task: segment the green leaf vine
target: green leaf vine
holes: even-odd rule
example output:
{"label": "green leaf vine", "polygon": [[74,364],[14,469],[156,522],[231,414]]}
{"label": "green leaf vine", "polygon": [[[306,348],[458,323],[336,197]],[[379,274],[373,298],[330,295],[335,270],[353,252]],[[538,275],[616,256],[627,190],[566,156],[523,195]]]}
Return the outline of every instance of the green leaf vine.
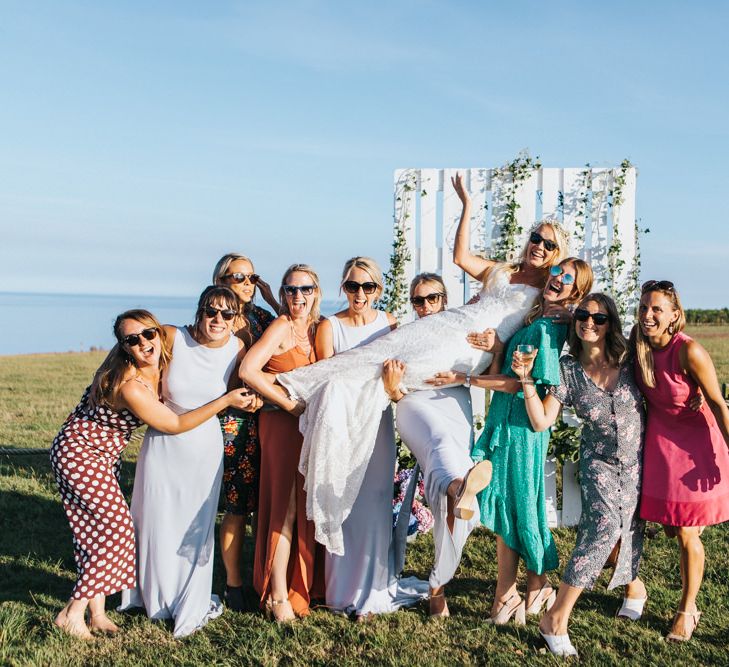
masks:
{"label": "green leaf vine", "polygon": [[400,218],[395,220],[395,229],[390,260],[389,269],[384,276],[385,287],[383,296],[380,300],[380,306],[386,311],[391,313],[396,317],[404,316],[409,292],[406,277],[405,267],[411,259],[411,252],[407,245],[406,235],[411,215],[409,208],[410,197],[405,196],[415,189],[415,174],[411,171],[398,187],[396,191],[396,201],[403,203],[400,209]]}

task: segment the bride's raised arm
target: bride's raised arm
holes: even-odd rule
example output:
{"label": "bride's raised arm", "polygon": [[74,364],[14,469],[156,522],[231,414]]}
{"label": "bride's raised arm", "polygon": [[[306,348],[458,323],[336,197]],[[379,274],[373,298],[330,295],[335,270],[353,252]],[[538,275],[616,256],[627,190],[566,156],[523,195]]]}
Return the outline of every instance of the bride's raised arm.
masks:
{"label": "bride's raised arm", "polygon": [[495,265],[494,261],[473,254],[470,249],[470,232],[471,198],[464,186],[463,177],[460,173],[456,173],[455,177],[451,177],[451,182],[462,204],[462,211],[455,238],[453,257],[454,263],[475,279],[483,282],[488,271]]}

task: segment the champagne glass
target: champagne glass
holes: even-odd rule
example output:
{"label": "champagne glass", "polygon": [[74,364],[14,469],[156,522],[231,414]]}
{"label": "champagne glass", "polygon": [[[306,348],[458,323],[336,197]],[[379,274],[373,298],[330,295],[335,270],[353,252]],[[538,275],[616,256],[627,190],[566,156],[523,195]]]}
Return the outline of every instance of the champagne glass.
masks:
{"label": "champagne glass", "polygon": [[534,346],[530,344],[517,344],[517,350],[522,356],[521,379],[524,380],[526,371],[525,370],[525,365],[523,361],[523,357],[525,356],[528,358],[534,351]]}

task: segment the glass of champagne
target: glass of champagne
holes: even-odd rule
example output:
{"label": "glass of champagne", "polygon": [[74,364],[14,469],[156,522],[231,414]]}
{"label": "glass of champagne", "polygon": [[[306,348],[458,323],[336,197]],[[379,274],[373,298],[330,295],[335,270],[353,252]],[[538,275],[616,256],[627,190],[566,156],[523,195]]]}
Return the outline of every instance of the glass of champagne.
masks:
{"label": "glass of champagne", "polygon": [[518,344],[517,347],[517,351],[522,357],[521,375],[521,379],[524,380],[526,372],[525,370],[524,357],[527,357],[527,360],[534,352],[534,346],[530,344]]}

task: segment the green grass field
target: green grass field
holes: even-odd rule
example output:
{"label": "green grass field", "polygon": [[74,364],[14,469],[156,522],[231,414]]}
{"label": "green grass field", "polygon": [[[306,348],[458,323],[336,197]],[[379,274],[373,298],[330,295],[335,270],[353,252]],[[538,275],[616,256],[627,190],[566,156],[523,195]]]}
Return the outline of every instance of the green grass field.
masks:
{"label": "green grass field", "polygon": [[[119,637],[86,643],[69,638],[52,628],[51,621],[68,597],[75,577],[70,531],[61,507],[46,455],[0,455],[0,665],[264,664],[418,664],[425,665],[555,663],[540,645],[535,619],[524,628],[488,626],[485,622],[493,594],[496,572],[494,540],[486,530],[478,530],[468,542],[460,570],[448,589],[451,619],[430,622],[424,607],[380,617],[367,624],[356,624],[321,610],[292,626],[280,627],[266,621],[251,602],[251,612],[239,614],[228,612],[186,640],[172,640],[168,624],[149,621],[144,615],[110,614],[123,630]],[[680,596],[680,578],[676,545],[661,535],[647,541],[641,574],[649,588],[649,600],[644,619],[633,624],[613,618],[620,601],[619,591],[605,591],[606,576],[594,591],[584,593],[573,615],[570,633],[584,664],[729,665],[729,526],[708,528],[704,534],[707,557],[706,577],[698,603],[704,614],[692,641],[686,645],[667,644],[662,640]],[[0,446],[47,448],[64,418],[74,405],[104,354],[94,353],[0,357]],[[729,327],[695,327],[688,331],[706,345],[714,359],[721,382],[729,382]],[[418,539],[410,548],[405,572],[427,578],[433,547],[430,535]],[[139,439],[124,454],[123,487],[130,494]],[[555,530],[562,563],[566,561],[574,541],[574,530]],[[218,593],[224,584],[222,563],[217,559],[214,588]],[[109,607],[116,605],[119,595],[111,597]]]}

